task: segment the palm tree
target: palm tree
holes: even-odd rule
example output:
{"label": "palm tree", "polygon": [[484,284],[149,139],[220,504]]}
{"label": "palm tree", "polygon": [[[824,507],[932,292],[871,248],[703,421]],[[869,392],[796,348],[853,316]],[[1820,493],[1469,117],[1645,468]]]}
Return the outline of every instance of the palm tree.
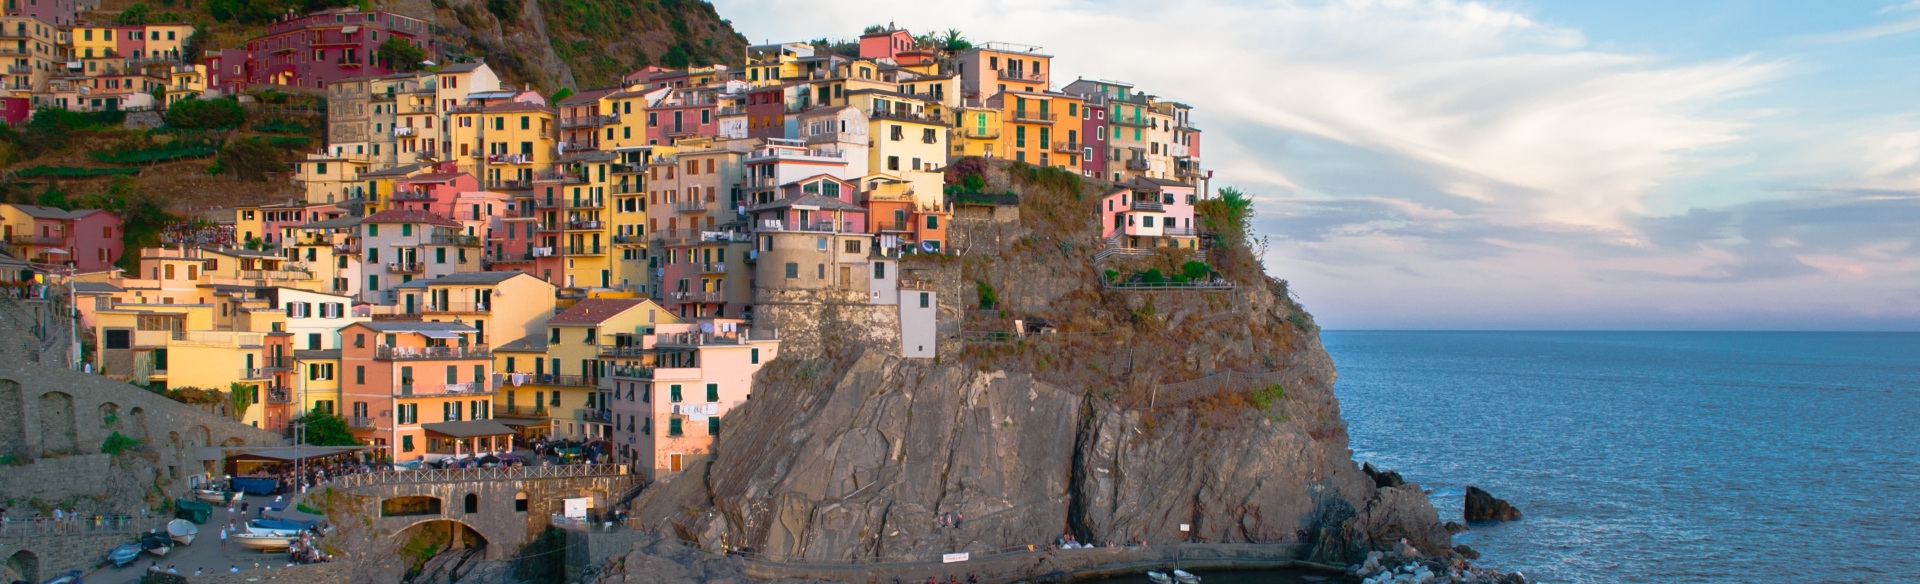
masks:
{"label": "palm tree", "polygon": [[947,50],[953,52],[958,52],[965,51],[972,48],[972,44],[964,37],[959,29],[948,29],[944,34],[941,44]]}

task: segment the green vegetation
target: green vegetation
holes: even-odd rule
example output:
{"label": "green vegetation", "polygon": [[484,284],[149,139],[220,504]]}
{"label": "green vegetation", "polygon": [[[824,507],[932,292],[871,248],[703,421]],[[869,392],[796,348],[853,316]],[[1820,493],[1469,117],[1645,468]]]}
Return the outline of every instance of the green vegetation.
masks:
{"label": "green vegetation", "polygon": [[237,421],[243,420],[248,407],[257,401],[254,394],[258,391],[256,387],[238,382],[231,382],[227,396],[231,417]]}
{"label": "green vegetation", "polygon": [[359,4],[358,0],[206,0],[206,7],[210,16],[218,22],[233,22],[246,25],[264,25],[291,10],[297,13],[303,13],[336,7],[355,6]]}
{"label": "green vegetation", "polygon": [[1264,388],[1254,390],[1248,395],[1248,399],[1260,410],[1267,411],[1277,402],[1287,398],[1284,387],[1276,382]]}
{"label": "green vegetation", "polygon": [[979,300],[980,308],[984,310],[993,309],[997,303],[997,297],[994,288],[984,280],[976,282],[977,291]]}
{"label": "green vegetation", "polygon": [[264,133],[305,134],[315,129],[294,121],[281,119],[274,119],[252,126],[253,131]]}
{"label": "green vegetation", "polygon": [[62,166],[48,166],[41,165],[14,171],[14,176],[18,178],[86,178],[117,175],[133,175],[138,173],[138,169],[130,168],[86,168]]}
{"label": "green vegetation", "polygon": [[288,167],[283,156],[283,152],[270,141],[257,137],[249,137],[228,142],[220,151],[216,162],[217,172],[210,168],[210,173],[228,173],[243,180],[256,181],[265,181],[267,172],[285,172]]}
{"label": "green vegetation", "polygon": [[981,175],[977,174],[969,174],[962,178],[960,186],[968,192],[980,192],[984,190],[986,186],[985,180]]}
{"label": "green vegetation", "polygon": [[[732,30],[728,22],[720,18],[711,3],[693,0],[659,0],[655,2],[634,2],[626,0],[544,0],[540,5],[551,47],[571,68],[578,87],[603,87],[618,84],[625,74],[653,63],[668,67],[704,66],[717,63],[739,63],[747,40]],[[537,84],[539,73],[528,71],[526,76]],[[503,26],[518,26],[517,21],[501,20]],[[545,87],[556,87],[558,79],[549,79]],[[498,60],[488,54],[489,63]],[[663,31],[668,38],[658,38]]]}
{"label": "green vegetation", "polygon": [[1242,245],[1252,239],[1251,220],[1254,215],[1251,196],[1234,187],[1229,186],[1217,189],[1218,197],[1200,201],[1196,206],[1196,213],[1200,218],[1203,228],[1217,236],[1216,245],[1227,247]]}
{"label": "green vegetation", "polygon": [[424,49],[415,46],[410,42],[402,38],[390,36],[386,41],[381,44],[377,52],[378,57],[391,69],[398,72],[406,72],[415,71],[422,67],[422,62],[429,58]]}
{"label": "green vegetation", "polygon": [[315,409],[302,416],[296,421],[305,425],[305,444],[317,446],[351,446],[357,444],[344,418]]}
{"label": "green vegetation", "polygon": [[1081,175],[1055,166],[1039,167],[1016,161],[1008,167],[1010,178],[1023,185],[1045,187],[1064,192],[1073,192],[1076,200],[1081,199]]}
{"label": "green vegetation", "polygon": [[125,436],[116,431],[111,434],[104,442],[100,450],[103,453],[116,456],[128,451],[137,449],[142,446],[142,442],[138,440]]}
{"label": "green vegetation", "polygon": [[969,50],[973,47],[972,43],[963,36],[960,30],[956,29],[948,29],[938,41],[939,46],[948,51],[957,53]]}
{"label": "green vegetation", "polygon": [[553,93],[549,100],[549,104],[556,104],[565,99],[574,95],[575,93],[572,89],[563,87]]}
{"label": "green vegetation", "polygon": [[1204,262],[1198,261],[1187,261],[1182,267],[1180,276],[1190,281],[1207,279],[1211,272],[1210,266]]}
{"label": "green vegetation", "polygon": [[1119,271],[1112,269],[1107,269],[1104,271],[1105,279],[1110,282],[1115,281],[1119,277],[1120,273]]}
{"label": "green vegetation", "polygon": [[313,515],[324,515],[321,511],[315,509],[303,503],[296,503],[296,510],[305,513]]}
{"label": "green vegetation", "polygon": [[90,153],[91,157],[101,162],[119,164],[146,164],[186,158],[201,158],[213,156],[218,152],[218,147],[209,142],[194,140],[177,140],[170,143],[142,147],[135,145],[124,147],[117,145],[113,150]]}
{"label": "green vegetation", "polygon": [[218,98],[214,99],[187,99],[170,105],[163,118],[168,126],[176,128],[209,129],[225,129],[238,127],[245,122],[246,112],[236,99]]}

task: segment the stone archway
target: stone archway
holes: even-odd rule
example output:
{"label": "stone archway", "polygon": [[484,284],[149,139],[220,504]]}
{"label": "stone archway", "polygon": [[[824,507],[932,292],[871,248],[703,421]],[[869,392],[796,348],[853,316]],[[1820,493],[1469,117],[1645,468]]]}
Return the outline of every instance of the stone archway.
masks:
{"label": "stone archway", "polygon": [[130,437],[144,441],[149,439],[146,410],[140,407],[133,407],[128,413],[122,433]]}
{"label": "stone archway", "polygon": [[213,445],[210,430],[204,426],[194,426],[189,428],[186,435],[187,443],[187,449],[191,450],[200,447]]}
{"label": "stone archway", "polygon": [[41,582],[39,571],[39,560],[33,552],[22,549],[6,559],[4,566],[4,573],[0,573],[0,576],[6,577],[8,582],[20,581],[33,582]]}
{"label": "stone archway", "polygon": [[99,419],[101,428],[111,430],[117,431],[122,421],[120,413],[120,408],[118,404],[111,402],[104,402],[98,407]]}
{"label": "stone archway", "polygon": [[485,533],[473,525],[460,520],[435,518],[417,522],[395,532],[393,541],[400,556],[416,568],[427,562],[431,556],[446,553],[464,553],[471,550],[484,550],[490,543]]}
{"label": "stone archway", "polygon": [[41,395],[37,401],[37,417],[41,441],[41,451],[45,453],[57,452],[78,453],[78,439],[72,395],[63,392],[53,391]]}

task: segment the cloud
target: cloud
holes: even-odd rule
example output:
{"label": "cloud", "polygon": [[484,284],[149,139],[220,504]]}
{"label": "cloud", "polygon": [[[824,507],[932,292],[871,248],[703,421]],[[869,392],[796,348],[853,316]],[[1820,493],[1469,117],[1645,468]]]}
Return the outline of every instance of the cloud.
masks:
{"label": "cloud", "polygon": [[[1053,56],[1056,86],[1078,76],[1128,81],[1141,90],[1195,105],[1206,167],[1216,170],[1215,186],[1231,184],[1259,194],[1257,227],[1271,236],[1268,271],[1290,280],[1327,327],[1744,328],[1743,321],[1825,328],[1837,323],[1897,321],[1920,327],[1919,272],[1903,258],[1913,242],[1897,228],[1920,225],[1920,209],[1896,189],[1920,187],[1920,122],[1907,135],[1862,127],[1830,151],[1817,172],[1851,165],[1852,175],[1811,187],[1798,175],[1762,189],[1738,183],[1738,194],[1689,192],[1690,180],[1755,164],[1750,140],[1775,112],[1745,105],[1789,73],[1783,61],[1744,55],[1695,62],[1614,50],[1569,27],[1544,23],[1502,5],[1455,0],[1185,1],[990,0],[978,3],[800,2],[789,0],[717,0],[716,5],[756,42],[852,37],[865,25],[891,21],[915,31],[959,28],[976,42],[995,40],[1041,45]],[[1648,202],[1653,197],[1677,215],[1657,215]],[[1836,295],[1839,280],[1856,290]]]}

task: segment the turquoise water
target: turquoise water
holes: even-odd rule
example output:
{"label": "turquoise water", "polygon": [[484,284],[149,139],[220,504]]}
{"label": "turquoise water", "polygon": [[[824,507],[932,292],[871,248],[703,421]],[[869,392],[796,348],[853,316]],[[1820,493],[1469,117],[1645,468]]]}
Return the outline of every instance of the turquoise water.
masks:
{"label": "turquoise water", "polygon": [[1881,333],[1324,332],[1323,340],[1340,370],[1336,386],[1357,459],[1393,469],[1430,489],[1443,518],[1459,518],[1464,485],[1478,485],[1522,509],[1525,520],[1477,527],[1456,539],[1484,553],[1479,564],[1523,573],[1546,582],[1920,582],[1920,334]]}

